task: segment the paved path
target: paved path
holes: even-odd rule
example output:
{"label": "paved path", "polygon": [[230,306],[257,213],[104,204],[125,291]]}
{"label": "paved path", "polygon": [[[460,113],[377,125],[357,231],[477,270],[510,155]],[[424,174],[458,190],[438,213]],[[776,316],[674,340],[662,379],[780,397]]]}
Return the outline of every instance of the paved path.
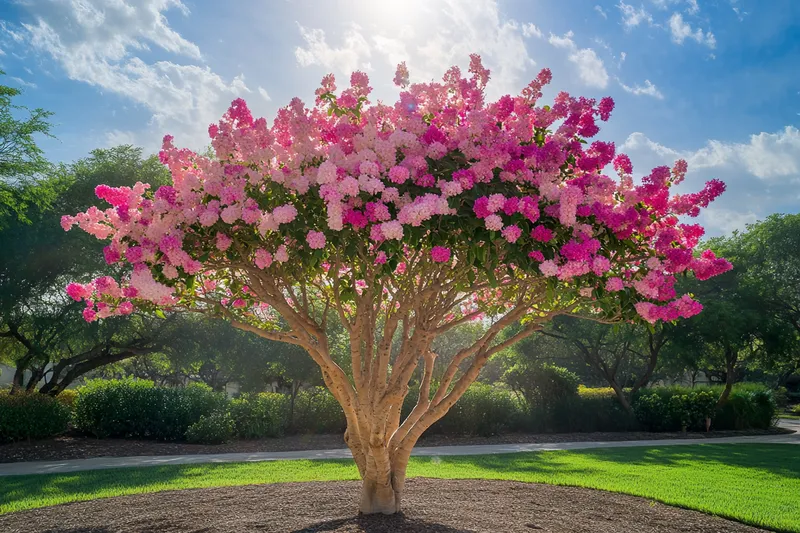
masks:
{"label": "paved path", "polygon": [[[250,462],[305,459],[351,459],[349,449],[297,451],[155,456],[111,457],[58,461],[37,461],[0,464],[0,476],[54,473],[67,473],[76,471],[115,468],[207,463]],[[705,439],[677,439],[622,441],[594,441],[563,443],[543,443],[420,447],[414,449],[413,456],[447,456],[493,454],[561,450],[573,450],[599,448],[685,445],[702,444],[761,443],[800,444],[800,421],[782,419],[778,425],[798,431],[794,434],[732,437]]]}

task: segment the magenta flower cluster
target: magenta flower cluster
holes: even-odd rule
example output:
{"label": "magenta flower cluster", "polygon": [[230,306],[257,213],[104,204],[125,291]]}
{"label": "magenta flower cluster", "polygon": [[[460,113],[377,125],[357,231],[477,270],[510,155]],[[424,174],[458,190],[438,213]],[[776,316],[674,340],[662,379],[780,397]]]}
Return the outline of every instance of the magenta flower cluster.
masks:
{"label": "magenta flower cluster", "polygon": [[[545,68],[520,94],[485,103],[484,90],[491,74],[473,54],[467,77],[453,66],[439,83],[409,84],[409,69],[399,64],[394,82],[402,88],[397,103],[369,105],[370,85],[365,73],[353,73],[349,86],[337,96],[334,76],[326,76],[317,92],[316,106],[308,109],[297,97],[278,112],[271,128],[263,118],[254,119],[243,99],[235,100],[220,122],[208,128],[216,159],[174,146],[172,136],[165,136],[159,160],[170,169],[173,182],[151,193],[147,184],[116,188],[98,185],[96,195],[111,206],[62,218],[64,230],[76,225],[100,239],[111,240],[104,253],[108,263],[130,262],[133,274],[120,285],[101,278],[87,285],[70,284],[69,296],[87,302],[86,320],[131,313],[134,301],[170,307],[188,294],[208,294],[220,288],[211,282],[230,254],[245,255],[254,269],[286,269],[290,262],[346,249],[346,239],[356,239],[368,249],[370,265],[398,265],[390,274],[403,274],[403,246],[418,245],[420,237],[439,243],[428,247],[430,260],[444,268],[463,264],[470,248],[494,247],[499,267],[537,276],[552,277],[589,300],[626,291],[635,296],[637,315],[649,322],[692,316],[701,310],[700,304],[675,292],[675,275],[689,270],[703,280],[732,268],[710,251],[694,254],[704,229],[679,217],[694,217],[726,188],[722,182],[712,179],[698,194],[670,195],[670,188],[685,179],[686,162],[654,169],[636,185],[631,160],[606,141],[583,142],[599,133],[598,121],[608,121],[615,104],[609,97],[598,101],[561,92],[550,106],[537,103],[552,74]],[[224,300],[239,308],[247,297],[228,293]],[[458,219],[458,230],[439,234],[444,223]],[[617,180],[604,174],[607,167],[615,169]]]}

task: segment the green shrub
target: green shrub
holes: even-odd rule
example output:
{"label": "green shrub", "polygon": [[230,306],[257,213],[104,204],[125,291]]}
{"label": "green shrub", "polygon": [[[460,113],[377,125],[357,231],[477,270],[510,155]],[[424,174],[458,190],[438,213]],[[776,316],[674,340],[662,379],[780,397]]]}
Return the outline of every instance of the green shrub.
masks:
{"label": "green shrub", "polygon": [[519,427],[519,420],[523,412],[522,407],[510,390],[500,387],[475,382],[452,407],[444,417],[430,428],[430,433],[459,434],[474,434],[484,436],[496,435]]}
{"label": "green shrub", "polygon": [[578,393],[579,378],[576,374],[564,368],[545,363],[546,364],[515,364],[505,372],[503,379],[514,391],[520,394],[529,408],[548,409],[565,399],[577,397]]}
{"label": "green shrub", "polygon": [[781,386],[776,389],[773,392],[774,397],[778,408],[783,409],[787,408],[789,402],[788,399],[788,392],[786,387]]}
{"label": "green shrub", "polygon": [[191,443],[204,444],[221,444],[226,442],[233,438],[235,431],[235,425],[230,413],[223,411],[218,411],[207,416],[202,414],[198,421],[189,426],[186,432],[186,440]]}
{"label": "green shrub", "polygon": [[71,408],[72,407],[77,396],[77,389],[65,389],[55,397],[59,402]]}
{"label": "green shrub", "polygon": [[712,425],[716,429],[766,429],[772,426],[777,418],[777,405],[773,396],[772,391],[763,386],[759,387],[747,386],[739,387],[735,386],[727,401],[717,412]]}
{"label": "green shrub", "polygon": [[273,393],[262,393],[260,394],[244,394],[230,402],[230,411],[235,427],[237,437],[245,439],[256,439],[268,437],[281,437],[288,428],[289,420],[289,397],[283,394]]}
{"label": "green shrub", "polygon": [[794,415],[800,416],[800,404],[796,404],[798,405],[794,405],[790,410],[790,413]]}
{"label": "green shrub", "polygon": [[183,440],[189,426],[198,421],[200,417],[227,408],[227,400],[223,394],[213,392],[206,385],[192,384],[184,388],[170,388],[154,387],[153,382],[136,380],[92,380],[79,389],[74,405],[74,421],[76,428],[100,438],[113,437],[134,437],[161,440]]}
{"label": "green shrub", "polygon": [[565,398],[557,402],[549,409],[533,409],[527,421],[526,426],[527,431],[550,433],[555,432],[598,432],[631,431],[639,428],[636,419],[622,407],[612,388],[589,389],[585,388],[579,388],[579,394],[575,397]]}
{"label": "green shrub", "polygon": [[734,387],[726,403],[718,409],[716,405],[723,390],[722,386],[704,387],[694,389],[679,387],[659,387],[640,391],[632,403],[637,418],[644,428],[651,431],[678,431],[682,430],[705,431],[706,418],[711,418],[712,428],[717,430],[766,429],[773,425],[776,417],[777,405],[772,391],[763,385],[751,384],[741,384]]}
{"label": "green shrub", "polygon": [[704,388],[696,389],[686,389],[675,387],[663,387],[644,390],[633,400],[632,405],[637,418],[643,427],[650,431],[700,431],[705,430],[707,418],[714,418],[718,395],[715,391]]}
{"label": "green shrub", "polygon": [[343,433],[346,427],[346,420],[342,408],[329,391],[323,387],[316,387],[298,392],[295,402],[294,423],[293,430],[298,433],[324,434],[329,433]]}
{"label": "green shrub", "polygon": [[0,394],[0,442],[8,442],[52,437],[66,431],[70,418],[70,409],[52,397],[37,393],[24,393],[10,394],[3,390]]}

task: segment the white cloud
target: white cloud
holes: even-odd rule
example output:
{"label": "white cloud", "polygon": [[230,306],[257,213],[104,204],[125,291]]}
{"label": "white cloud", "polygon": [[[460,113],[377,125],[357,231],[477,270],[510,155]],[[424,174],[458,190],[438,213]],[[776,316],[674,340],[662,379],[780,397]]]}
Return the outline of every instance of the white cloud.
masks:
{"label": "white cloud", "polygon": [[6,52],[1,49],[0,50],[0,56],[5,56],[6,54]]}
{"label": "white cloud", "polygon": [[695,15],[699,12],[700,8],[698,4],[697,0],[687,0],[688,6],[688,7],[686,11],[691,15]]}
{"label": "white cloud", "polygon": [[33,89],[38,88],[36,84],[32,82],[28,82],[18,77],[13,77],[13,75],[10,79],[16,82],[20,85],[24,87],[35,88]]}
{"label": "white cloud", "polygon": [[753,175],[763,180],[772,180],[776,178],[800,178],[800,130],[792,126],[787,126],[784,130],[774,133],[762,132],[751,136],[748,143],[726,143],[715,141],[710,141],[707,147],[697,152],[694,159],[698,164],[710,166],[719,166],[728,165],[733,166],[742,165]]}
{"label": "white cloud", "polygon": [[24,41],[24,37],[22,33],[11,28],[6,21],[0,20],[0,30],[11,38],[14,42],[20,43]]}
{"label": "white cloud", "polygon": [[259,94],[261,95],[264,100],[268,101],[268,102],[272,100],[270,96],[266,90],[263,87],[259,86],[258,89]]}
{"label": "white cloud", "polygon": [[678,150],[653,141],[641,132],[631,134],[620,149],[630,154],[639,175],[656,166],[673,164],[676,159],[686,159],[689,168],[686,181],[677,188],[680,193],[699,190],[707,179],[718,178],[726,183],[727,191],[702,216],[702,221],[717,234],[741,228],[748,223],[780,210],[795,210],[800,186],[800,129],[789,126],[774,133],[761,132],[750,136],[745,142],[710,140],[703,146],[696,149]]}
{"label": "white cloud", "polygon": [[145,148],[152,149],[164,133],[173,133],[179,143],[199,148],[208,142],[205,132],[207,125],[219,118],[232,99],[249,92],[242,76],[226,81],[208,67],[189,63],[176,63],[169,61],[146,62],[134,54],[156,46],[168,52],[194,60],[203,60],[197,45],[187,40],[170,27],[163,11],[175,7],[185,15],[189,10],[178,0],[144,0],[134,3],[85,0],[68,3],[60,0],[49,0],[43,4],[27,4],[37,23],[24,25],[26,39],[35,50],[50,56],[61,65],[70,79],[87,83],[102,90],[124,96],[152,112],[148,133],[141,136],[149,140]]}
{"label": "white cloud", "polygon": [[370,70],[370,65],[365,60],[371,56],[371,50],[369,44],[355,24],[345,35],[344,43],[339,47],[332,47],[327,43],[324,30],[318,29],[309,29],[298,24],[301,35],[306,44],[305,48],[299,46],[295,48],[295,56],[299,64],[304,67],[319,65],[331,70],[348,74],[357,70]]}
{"label": "white cloud", "polygon": [[729,209],[710,206],[704,210],[704,218],[708,227],[718,229],[725,233],[730,233],[737,230],[740,231],[745,230],[747,225],[757,222],[759,218],[755,213],[751,211],[741,212]]}
{"label": "white cloud", "polygon": [[[535,63],[528,53],[525,43],[526,31],[531,36],[535,35],[533,25],[525,25],[502,16],[496,0],[474,0],[470,2],[455,0],[440,0],[436,2],[420,2],[420,9],[424,9],[424,17],[405,20],[399,14],[396,21],[389,19],[370,27],[369,32],[356,25],[347,30],[344,40],[333,46],[324,30],[300,27],[303,44],[295,49],[295,56],[300,66],[321,66],[335,73],[348,75],[357,68],[374,70],[376,80],[395,68],[398,62],[407,61],[412,81],[439,79],[452,64],[465,65],[471,53],[481,54],[484,65],[491,70],[492,81],[487,89],[487,96],[491,98],[518,91],[530,80],[525,78]],[[376,12],[375,17],[387,16],[381,12]],[[377,28],[391,28],[383,33]]]}
{"label": "white cloud", "polygon": [[651,0],[651,3],[655,6],[660,9],[665,10],[672,5],[681,1],[683,0]]}
{"label": "white cloud", "polygon": [[677,151],[654,142],[639,132],[631,134],[623,145],[623,150],[646,148],[659,155],[665,157],[686,159],[691,168],[737,168],[746,170],[749,174],[763,180],[773,180],[779,178],[800,178],[800,130],[793,126],[786,126],[783,130],[773,133],[762,132],[758,134],[751,135],[748,142],[740,143],[709,140],[704,147],[693,151]]}
{"label": "white cloud", "polygon": [[576,65],[578,69],[579,76],[584,83],[588,86],[602,89],[607,87],[609,78],[603,62],[592,48],[579,49],[573,40],[574,35],[571,31],[561,37],[550,34],[549,43],[558,48],[566,49],[569,53],[568,60]]}
{"label": "white cloud", "polygon": [[676,12],[672,16],[669,21],[669,26],[672,36],[672,40],[678,44],[682,44],[687,37],[712,49],[716,47],[716,39],[711,31],[705,32],[700,28],[693,30],[690,24],[685,22],[681,14]]}
{"label": "white cloud", "polygon": [[527,23],[522,26],[522,32],[525,37],[532,37],[542,38],[543,34],[541,30],[535,25],[531,23]]}
{"label": "white cloud", "polygon": [[607,14],[600,5],[595,5],[594,8],[594,10],[598,12],[604,19],[608,19],[608,15]]}
{"label": "white cloud", "polygon": [[123,145],[128,145],[141,146],[141,136],[132,131],[124,131],[115,129],[105,133],[105,142],[107,147],[113,147]]}
{"label": "white cloud", "polygon": [[662,159],[678,159],[685,156],[677,151],[655,142],[649,139],[644,133],[638,132],[631,133],[621,148],[621,150],[640,150],[645,149],[650,151],[657,155]]}
{"label": "white cloud", "polygon": [[642,5],[638,10],[632,5],[620,1],[617,7],[620,11],[622,16],[622,21],[626,29],[630,29],[644,22],[651,26],[653,22],[653,19],[650,13],[645,10]]}
{"label": "white cloud", "polygon": [[620,85],[625,91],[635,95],[645,95],[653,97],[660,100],[664,98],[663,94],[659,90],[655,85],[650,82],[650,80],[646,79],[643,86],[637,85],[629,86],[619,81]]}

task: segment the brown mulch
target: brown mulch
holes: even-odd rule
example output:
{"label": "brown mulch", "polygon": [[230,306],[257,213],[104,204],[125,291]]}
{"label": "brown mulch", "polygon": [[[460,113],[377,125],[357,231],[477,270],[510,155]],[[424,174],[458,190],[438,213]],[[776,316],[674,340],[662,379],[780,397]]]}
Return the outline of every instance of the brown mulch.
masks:
{"label": "brown mulch", "polygon": [[359,482],[324,482],[279,484],[163,492],[74,503],[0,516],[0,531],[8,533],[98,533],[302,532],[393,533],[435,532],[442,533],[490,532],[595,533],[754,533],[764,530],[693,511],[676,508],[642,498],[588,489],[501,481],[412,479],[407,484],[403,514],[391,516],[355,516]]}
{"label": "brown mulch", "polygon": [[[98,457],[123,457],[149,455],[170,455],[267,452],[336,449],[345,447],[342,434],[294,435],[279,438],[252,440],[240,440],[220,445],[203,445],[178,442],[163,442],[128,439],[103,439],[74,435],[68,435],[45,440],[26,441],[0,445],[0,463],[45,460],[65,460]],[[675,439],[679,438],[694,439],[706,439],[735,436],[784,434],[792,431],[781,428],[774,428],[766,430],[729,431],[715,431],[704,433],[599,432],[593,433],[531,434],[506,434],[488,437],[468,436],[424,435],[416,446],[486,445],[500,444],[576,442]]]}

